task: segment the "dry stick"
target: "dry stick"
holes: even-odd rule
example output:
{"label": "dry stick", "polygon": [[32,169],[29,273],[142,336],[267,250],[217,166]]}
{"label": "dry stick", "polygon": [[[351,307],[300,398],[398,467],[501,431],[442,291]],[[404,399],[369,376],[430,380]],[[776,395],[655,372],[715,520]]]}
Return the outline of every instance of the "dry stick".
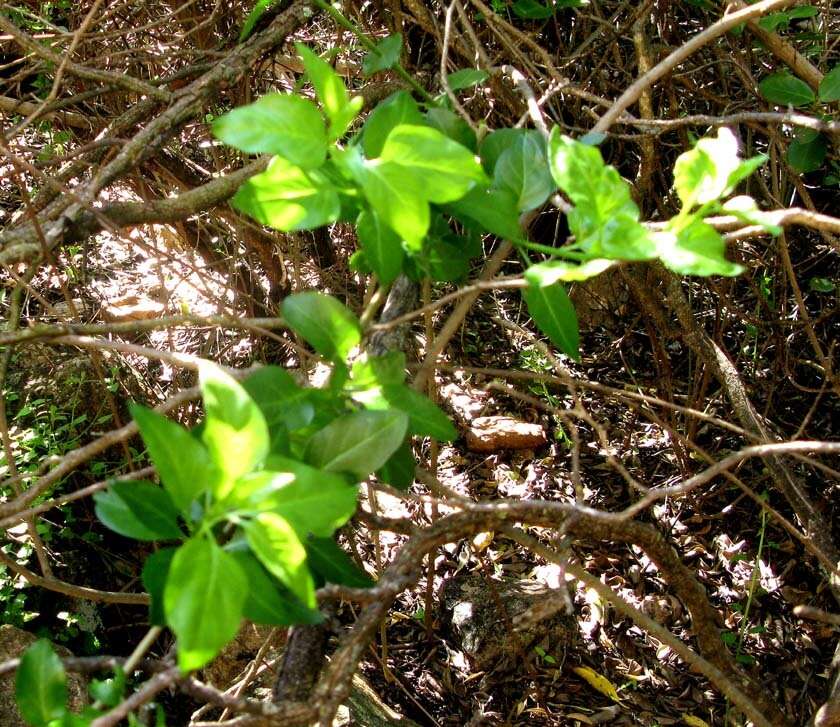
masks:
{"label": "dry stick", "polygon": [[708,28],[692,38],[647,72],[642,74],[612,105],[593,127],[592,132],[605,133],[629,107],[637,101],[645,90],[680,65],[694,53],[704,46],[733,28],[753,18],[762,16],[768,12],[782,9],[790,5],[801,3],[802,0],[763,0],[763,1],[726,15]]}

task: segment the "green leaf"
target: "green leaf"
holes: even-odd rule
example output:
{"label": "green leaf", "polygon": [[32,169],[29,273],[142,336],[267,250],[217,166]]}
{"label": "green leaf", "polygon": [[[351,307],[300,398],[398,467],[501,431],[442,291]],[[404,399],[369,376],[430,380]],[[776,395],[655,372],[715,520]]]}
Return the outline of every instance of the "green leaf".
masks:
{"label": "green leaf", "polygon": [[792,20],[813,17],[819,13],[819,9],[813,6],[801,6],[779,12],[766,15],[758,20],[758,25],[765,30],[772,31],[787,28]]}
{"label": "green leaf", "polygon": [[488,232],[504,239],[516,241],[524,237],[519,222],[519,217],[514,196],[509,191],[480,187],[476,187],[459,200],[448,205],[445,209],[466,224],[476,227],[482,232]]}
{"label": "green leaf", "polygon": [[45,727],[53,720],[60,719],[66,712],[67,693],[65,672],[62,664],[49,641],[45,639],[39,639],[27,648],[22,656],[16,676],[15,696],[19,712],[28,723],[34,727]]}
{"label": "green leaf", "polygon": [[371,578],[352,561],[333,539],[324,539],[312,538],[307,541],[306,550],[309,562],[312,569],[323,581],[355,588],[367,588],[373,585]]}
{"label": "green leaf", "polygon": [[438,130],[424,126],[400,125],[392,129],[385,142],[379,158],[384,162],[392,162],[403,167],[422,181],[426,200],[440,204],[457,200],[478,183],[487,183],[486,175],[470,150],[445,136]]}
{"label": "green leaf", "polygon": [[202,437],[213,459],[224,475],[215,489],[216,498],[221,498],[228,492],[237,478],[259,467],[269,452],[270,444],[266,422],[259,408],[246,391],[233,377],[211,362],[203,361],[199,369],[199,381],[202,392],[206,416]]}
{"label": "green leaf", "polygon": [[507,191],[516,199],[516,207],[519,212],[535,209],[543,204],[556,188],[547,164],[545,144],[539,134],[534,132],[518,137],[499,157],[494,169],[493,188]]}
{"label": "green leaf", "polygon": [[837,286],[829,278],[821,277],[812,277],[809,281],[809,289],[815,292],[822,293],[833,293]]}
{"label": "green leaf", "polygon": [[513,146],[517,141],[526,137],[533,133],[533,130],[514,128],[503,128],[491,132],[482,140],[479,149],[482,166],[488,174],[493,175],[498,160],[505,151]]}
{"label": "green leaf", "polygon": [[297,43],[295,47],[303,62],[308,76],[330,122],[329,132],[328,136],[330,141],[334,141],[341,137],[358,114],[363,104],[362,97],[356,97],[351,101],[349,94],[343,81],[329,64],[314,53],[305,45]]}
{"label": "green leaf", "polygon": [[176,539],[183,538],[183,533],[178,525],[178,511],[170,495],[163,489],[149,482],[135,481],[137,482],[114,482],[107,490],[94,494],[95,510],[98,518],[110,529],[124,536],[146,541]]}
{"label": "green leaf", "polygon": [[459,282],[466,278],[470,270],[470,260],[472,256],[467,244],[461,244],[459,239],[451,235],[443,237],[430,234],[425,240],[421,251],[412,258],[413,262],[421,272],[421,276],[426,276],[435,282]]}
{"label": "green leaf", "polygon": [[726,190],[724,196],[732,192],[741,182],[749,177],[759,168],[766,163],[768,156],[760,154],[740,162],[736,168],[731,172],[728,178]]}
{"label": "green leaf", "polygon": [[333,362],[344,362],[351,350],[361,342],[361,329],[357,317],[337,300],[331,296],[313,291],[308,291],[287,296],[282,303],[282,315],[291,328],[303,338],[319,353]]}
{"label": "green leaf", "polygon": [[273,442],[274,430],[279,427],[293,431],[305,427],[313,421],[315,413],[310,390],[300,387],[289,373],[283,368],[269,365],[261,368],[242,382],[242,386],[258,406],[264,417]]}
{"label": "green leaf", "polygon": [[406,439],[382,467],[376,473],[378,479],[400,490],[407,490],[413,483],[417,464],[414,455],[409,439]]}
{"label": "green leaf", "polygon": [[596,276],[613,266],[615,262],[611,260],[596,258],[579,264],[556,260],[552,260],[530,266],[525,272],[525,277],[530,286],[544,287],[551,286],[558,282],[564,282],[583,281]]}
{"label": "green leaf", "polygon": [[362,134],[362,144],[365,156],[369,159],[378,157],[386,140],[392,129],[401,124],[420,125],[424,124],[424,118],[414,100],[407,91],[398,91],[377,105],[368,117],[363,127]]}
{"label": "green leaf", "polygon": [[329,180],[316,171],[308,172],[277,155],[271,161],[265,171],[250,178],[241,185],[231,201],[233,206],[261,223],[282,231],[309,230],[331,223],[338,219],[340,212],[340,201],[338,193]]}
{"label": "green leaf", "polygon": [[323,617],[317,609],[308,609],[272,578],[259,561],[250,551],[237,550],[231,553],[246,577],[249,585],[242,615],[247,619],[259,624],[285,626],[301,624],[315,625],[323,622]]}
{"label": "green leaf", "polygon": [[272,93],[264,96],[251,104],[237,108],[214,120],[212,127],[213,134],[224,143],[251,154],[274,154],[285,158],[293,165],[306,169],[318,167],[326,160],[327,137],[322,118],[316,106],[310,101],[298,95]]}
{"label": "green leaf", "polygon": [[377,43],[375,49],[368,52],[363,60],[362,70],[365,76],[370,76],[377,72],[391,68],[396,65],[399,61],[402,45],[402,38],[401,34],[394,34],[388,36]]}
{"label": "green leaf", "polygon": [[749,224],[756,225],[760,225],[772,235],[778,235],[782,233],[782,228],[773,222],[772,218],[757,208],[755,200],[747,195],[741,195],[729,199],[722,207],[722,211],[734,215],[739,219]]}
{"label": "green leaf", "polygon": [[120,666],[115,667],[115,676],[104,680],[93,679],[88,687],[91,697],[102,704],[109,707],[113,707],[120,703],[122,699],[126,684],[126,675]]}
{"label": "green leaf", "polygon": [[569,228],[577,238],[576,245],[593,257],[629,260],[643,260],[655,257],[655,247],[646,230],[639,222],[639,210],[632,199],[629,186],[613,167],[605,164],[597,148],[562,135],[555,126],[549,140],[549,163],[554,180],[576,206],[568,215]]}
{"label": "green leaf", "polygon": [[550,18],[554,15],[554,9],[550,0],[545,4],[541,3],[536,0],[516,0],[512,7],[514,14],[523,19],[536,20],[542,20]]}
{"label": "green leaf", "polygon": [[787,153],[787,161],[794,170],[801,173],[807,173],[819,169],[823,164],[827,156],[829,144],[827,138],[823,135],[811,130],[805,130],[806,133],[801,133],[790,143]]}
{"label": "green leaf", "polygon": [[213,489],[221,473],[214,465],[206,448],[185,428],[154,411],[132,403],[130,410],[165,489],[181,512],[187,513],[191,504],[199,494],[208,489]]}
{"label": "green leaf", "polygon": [[151,600],[149,621],[152,625],[166,626],[166,619],[164,609],[164,591],[172,561],[178,549],[173,547],[159,550],[153,553],[147,558],[142,570],[141,579],[143,585]]}
{"label": "green leaf", "polygon": [[522,293],[530,315],[541,331],[543,331],[558,348],[575,361],[580,361],[579,346],[579,333],[577,317],[574,307],[563,287],[559,285],[544,287],[535,287],[530,285]]}
{"label": "green leaf", "polygon": [[489,73],[483,69],[465,68],[454,72],[447,75],[447,83],[452,91],[456,91],[472,87],[480,84],[489,78]]}
{"label": "green leaf", "polygon": [[247,540],[254,553],[268,571],[284,585],[308,608],[315,608],[316,602],[313,581],[306,562],[306,555],[303,545],[289,522],[276,513],[264,512],[247,521],[243,525]]}
{"label": "green leaf", "polygon": [[307,451],[307,461],[315,467],[333,472],[349,472],[361,481],[384,464],[403,441],[408,428],[408,416],[400,411],[384,411],[360,411],[339,417],[315,434],[310,441]]}
{"label": "green leaf", "polygon": [[451,421],[442,410],[426,397],[403,384],[387,385],[382,388],[383,397],[391,406],[409,415],[409,431],[417,435],[433,437],[441,441],[451,441],[457,438],[458,433]]}
{"label": "green leaf", "polygon": [[824,76],[819,86],[819,100],[825,103],[830,103],[840,100],[840,64],[837,64]]}
{"label": "green leaf", "polygon": [[[358,493],[355,485],[349,483],[343,476],[313,468],[292,459],[272,457],[270,463],[272,470],[251,474],[241,479],[238,484],[249,491],[248,501],[261,510],[269,510],[281,516],[293,527],[300,538],[304,538],[311,533],[320,537],[327,537],[347,522],[356,510]],[[290,482],[288,474],[294,475]]]}
{"label": "green leaf", "polygon": [[266,11],[281,0],[257,0],[253,8],[247,17],[239,36],[238,41],[240,44],[249,37],[262,16],[266,13]]}
{"label": "green leaf", "polygon": [[425,119],[429,126],[436,129],[452,140],[474,152],[477,147],[476,134],[462,117],[448,109],[440,107],[432,107],[425,113]]}
{"label": "green leaf", "polygon": [[697,205],[703,205],[721,198],[731,190],[730,178],[740,181],[737,177],[753,164],[759,164],[758,159],[748,160],[748,167],[743,167],[738,155],[739,149],[737,139],[731,130],[721,126],[716,137],[709,137],[699,140],[693,149],[680,155],[676,161],[674,168],[674,186],[685,208],[690,209]]}
{"label": "green leaf", "polygon": [[655,233],[658,255],[665,266],[677,273],[688,275],[707,276],[711,275],[734,276],[740,274],[743,270],[742,266],[728,261],[725,256],[725,243],[722,237],[713,227],[699,219],[693,219],[689,225],[675,233],[669,230]]}
{"label": "green leaf", "polygon": [[186,542],[173,556],[164,592],[164,608],[167,622],[178,638],[178,665],[184,671],[196,670],[208,663],[237,632],[241,621],[244,603],[249,585],[244,573],[234,558],[219,547],[215,542],[203,537],[197,537]]}
{"label": "green leaf", "polygon": [[366,259],[382,285],[389,285],[401,272],[405,255],[401,243],[400,237],[373,211],[363,210],[356,221],[356,229],[360,245],[364,251]]}
{"label": "green leaf", "polygon": [[809,86],[803,81],[786,71],[780,71],[765,78],[759,84],[759,90],[762,96],[769,102],[777,105],[798,107],[810,105],[816,100],[815,94]]}
{"label": "green leaf", "polygon": [[351,370],[351,379],[354,389],[367,389],[389,385],[399,385],[405,381],[406,373],[406,360],[403,351],[395,350],[380,356],[374,356],[367,354],[353,363]]}

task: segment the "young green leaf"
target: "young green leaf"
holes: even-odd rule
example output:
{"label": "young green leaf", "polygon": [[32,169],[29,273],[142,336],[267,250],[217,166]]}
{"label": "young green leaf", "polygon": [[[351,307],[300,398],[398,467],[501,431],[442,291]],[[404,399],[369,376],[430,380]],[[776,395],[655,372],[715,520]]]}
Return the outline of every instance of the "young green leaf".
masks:
{"label": "young green leaf", "polygon": [[309,563],[313,571],[322,581],[357,588],[367,588],[373,585],[372,579],[352,561],[333,539],[325,538],[311,538],[306,543],[306,551]]}
{"label": "young green leaf", "polygon": [[188,512],[190,505],[201,492],[213,489],[221,473],[211,460],[208,450],[187,429],[152,410],[133,404],[130,410],[141,434],[164,487],[182,513]]}
{"label": "young green leaf", "polygon": [[573,305],[563,287],[559,285],[555,285],[547,287],[539,287],[529,286],[522,292],[530,315],[541,331],[543,331],[558,348],[575,361],[580,361],[579,346],[579,332],[577,316]]}
{"label": "young green leaf", "polygon": [[400,411],[389,410],[385,411],[361,411],[339,417],[315,434],[310,441],[307,450],[307,461],[315,467],[333,472],[348,472],[361,480],[382,466],[403,441],[408,428],[408,416]]}
{"label": "young green leaf", "polygon": [[543,204],[556,188],[547,163],[545,144],[542,138],[535,131],[516,138],[510,146],[501,153],[495,166],[493,188],[507,191],[516,199],[516,207],[519,212],[535,209]]}
{"label": "young green leaf", "polygon": [[108,707],[113,707],[120,703],[122,700],[126,684],[126,676],[121,667],[117,666],[114,673],[114,677],[103,680],[93,679],[88,687],[91,697],[95,700]]}
{"label": "young green leaf", "polygon": [[721,198],[730,191],[730,178],[738,173],[742,163],[738,156],[739,148],[737,139],[732,131],[725,127],[721,127],[716,137],[709,137],[699,140],[693,149],[680,155],[674,165],[674,186],[685,208],[690,209],[697,205],[703,205]]}
{"label": "young green leaf", "polygon": [[424,118],[414,100],[407,91],[398,91],[377,105],[368,117],[363,127],[362,134],[362,145],[365,155],[369,160],[378,157],[387,138],[393,128],[401,124],[420,125],[424,124]]}
{"label": "young green leaf", "polygon": [[317,171],[307,171],[280,156],[275,156],[265,171],[250,178],[241,185],[231,201],[233,206],[261,223],[282,231],[289,231],[313,229],[333,222],[338,219],[341,209],[339,195],[331,183]]}
{"label": "young green leaf", "polygon": [[243,525],[247,541],[254,553],[266,569],[284,585],[308,608],[315,608],[316,602],[313,581],[306,562],[306,554],[303,546],[290,523],[276,513],[264,512],[247,521]]}
{"label": "young green leaf", "polygon": [[[341,475],[316,469],[295,460],[272,456],[270,464],[272,471],[265,471],[248,475],[240,480],[237,487],[241,486],[251,493],[247,500],[258,510],[269,510],[281,516],[293,527],[300,538],[305,538],[311,533],[320,537],[327,537],[348,521],[356,509],[358,495],[356,486],[351,484]],[[292,480],[287,479],[289,474],[293,475]]]}
{"label": "young green leaf", "polygon": [[238,38],[240,44],[250,36],[260,19],[267,11],[271,7],[281,0],[257,0],[252,10],[248,15]]}
{"label": "young green leaf", "polygon": [[386,37],[377,43],[375,49],[368,52],[363,60],[362,70],[365,76],[370,76],[379,71],[389,69],[396,65],[399,61],[402,45],[402,38],[401,34],[394,34]]}
{"label": "young green leaf", "polygon": [[551,286],[558,282],[584,281],[598,275],[614,265],[615,261],[604,259],[596,258],[579,264],[558,260],[551,260],[530,266],[525,272],[525,277],[530,286],[544,287]]}
{"label": "young green leaf", "polygon": [[447,82],[451,90],[456,91],[472,87],[483,83],[489,76],[488,72],[482,69],[464,68],[447,75]]}
{"label": "young green leaf", "polygon": [[664,265],[675,272],[686,275],[706,276],[711,275],[734,276],[743,272],[743,267],[727,260],[725,256],[725,243],[722,237],[713,227],[699,219],[693,219],[690,224],[675,233],[670,230],[655,233],[658,254]]}
{"label": "young green leaf", "polygon": [[357,317],[336,299],[328,295],[312,291],[308,291],[287,296],[282,303],[282,315],[291,328],[302,337],[319,353],[333,362],[343,362],[354,347],[358,345],[361,339],[361,329]]}
{"label": "young green leaf", "polygon": [[355,225],[359,242],[372,269],[377,275],[382,285],[387,285],[394,281],[402,270],[404,257],[405,257],[400,238],[391,228],[384,223],[376,212],[369,210],[362,210]]}
{"label": "young green leaf", "polygon": [[205,361],[199,367],[199,378],[206,414],[202,438],[212,457],[224,474],[213,494],[220,498],[227,494],[237,478],[261,465],[269,451],[270,442],[266,422],[260,410],[241,385],[235,379],[213,363]]}
{"label": "young green leaf", "polygon": [[343,81],[329,64],[314,53],[305,45],[297,43],[295,47],[302,60],[310,80],[330,122],[329,139],[333,141],[341,137],[360,110],[363,103],[362,97],[356,97],[351,100],[349,94]]}
{"label": "young green leaf", "polygon": [[141,581],[151,600],[150,609],[150,623],[157,626],[166,626],[166,619],[164,609],[164,592],[172,560],[178,550],[177,548],[164,548],[151,554],[146,560],[141,573]]}
{"label": "young green leaf", "polygon": [[164,608],[167,621],[178,639],[178,665],[185,672],[200,668],[210,661],[227,642],[235,636],[240,624],[249,583],[235,559],[219,547],[215,542],[204,537],[197,537],[184,544],[173,557],[164,591]]}
{"label": "young green leaf", "polygon": [[819,98],[822,103],[831,103],[840,100],[840,64],[837,64],[824,76],[819,86]]}
{"label": "young green leaf", "polygon": [[272,577],[250,551],[236,550],[231,553],[246,576],[249,586],[243,612],[245,618],[256,623],[268,625],[287,626],[302,624],[314,625],[323,622],[323,617],[317,609],[308,609],[293,596]]}
{"label": "young green leaf", "polygon": [[60,719],[66,712],[67,695],[66,676],[62,663],[48,640],[40,639],[26,649],[21,658],[16,676],[15,695],[18,709],[22,717],[33,727],[45,727],[53,720]]}
{"label": "young green leaf", "polygon": [[803,81],[786,71],[780,71],[765,78],[759,84],[759,90],[762,96],[769,102],[777,105],[798,107],[810,105],[816,100],[816,96],[810,87]]}
{"label": "young green leaf", "polygon": [[138,481],[134,482],[114,482],[107,490],[94,494],[95,510],[98,518],[110,529],[124,536],[146,541],[178,539],[183,537],[183,533],[178,524],[178,510],[167,491],[149,482]]}
{"label": "young green leaf", "polygon": [[237,108],[214,120],[212,130],[216,137],[227,144],[250,154],[274,154],[285,158],[293,165],[306,169],[318,167],[326,160],[327,137],[322,118],[317,108],[311,101],[297,95],[272,93],[264,96],[251,104]]}

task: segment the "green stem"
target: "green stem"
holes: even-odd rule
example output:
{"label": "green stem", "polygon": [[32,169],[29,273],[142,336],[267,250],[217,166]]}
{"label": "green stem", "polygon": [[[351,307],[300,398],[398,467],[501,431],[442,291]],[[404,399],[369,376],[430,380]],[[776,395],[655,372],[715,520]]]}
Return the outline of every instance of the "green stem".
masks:
{"label": "green stem", "polygon": [[[367,35],[361,31],[337,8],[325,0],[312,0],[313,4],[331,16],[337,24],[354,34],[369,52],[379,53],[375,43],[369,39]],[[410,85],[412,89],[416,92],[427,102],[436,105],[433,96],[414,79],[400,63],[396,63],[393,68],[400,77]]]}

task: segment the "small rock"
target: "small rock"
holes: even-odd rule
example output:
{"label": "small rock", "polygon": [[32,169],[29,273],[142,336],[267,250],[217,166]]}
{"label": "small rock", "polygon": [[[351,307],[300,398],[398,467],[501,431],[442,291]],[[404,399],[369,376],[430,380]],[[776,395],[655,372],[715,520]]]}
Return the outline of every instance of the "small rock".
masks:
{"label": "small rock", "polygon": [[547,436],[542,425],[527,422],[504,416],[477,417],[471,422],[466,435],[467,448],[475,452],[494,452],[507,449],[532,449],[547,443]]}

